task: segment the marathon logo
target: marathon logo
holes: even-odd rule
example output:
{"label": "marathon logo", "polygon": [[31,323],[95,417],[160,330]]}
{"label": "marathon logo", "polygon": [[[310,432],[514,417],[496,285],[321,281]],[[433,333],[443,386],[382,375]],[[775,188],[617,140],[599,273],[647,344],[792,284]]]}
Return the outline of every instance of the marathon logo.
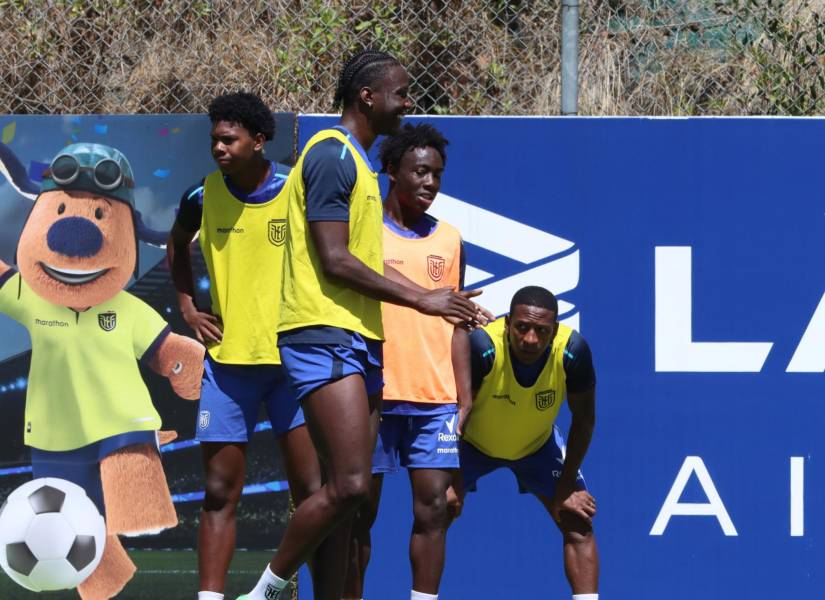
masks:
{"label": "marathon logo", "polygon": [[55,320],[42,320],[35,318],[35,325],[47,327],[61,327],[59,328],[69,327],[69,323],[65,321]]}
{"label": "marathon logo", "polygon": [[219,233],[224,234],[235,233],[237,234],[244,233],[244,228],[238,227],[219,227],[215,230]]}

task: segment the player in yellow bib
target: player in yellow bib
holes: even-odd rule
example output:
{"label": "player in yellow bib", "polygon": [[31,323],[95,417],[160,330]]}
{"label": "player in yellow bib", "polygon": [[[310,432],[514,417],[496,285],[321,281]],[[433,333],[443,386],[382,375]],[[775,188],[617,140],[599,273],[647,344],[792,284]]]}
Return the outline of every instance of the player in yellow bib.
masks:
{"label": "player in yellow bib", "polygon": [[[544,505],[563,535],[565,569],[575,600],[597,600],[599,563],[592,523],[596,510],[595,500],[589,493],[579,470],[590,442],[595,422],[595,378],[590,349],[579,333],[557,322],[558,304],[552,293],[541,287],[532,286],[520,289],[512,298],[509,315],[471,333],[471,375],[474,400],[463,433],[460,458],[464,490],[475,491],[478,479],[499,468],[508,468],[516,475],[520,493],[531,493]],[[572,415],[567,448],[554,421],[566,396]]]}
{"label": "player in yellow bib", "polygon": [[[268,107],[254,94],[236,93],[216,97],[209,105],[212,154],[219,168],[184,193],[168,245],[171,267],[181,312],[198,339],[207,345],[203,381],[195,437],[201,443],[206,481],[198,544],[200,584],[199,600],[222,600],[227,571],[235,548],[236,512],[245,479],[247,445],[256,426],[260,408],[264,405],[280,448],[292,496],[297,506],[321,485],[320,466],[300,408],[281,368],[276,332],[283,253],[287,223],[287,198],[284,190],[289,167],[265,159],[263,144],[274,136],[275,121]],[[189,247],[197,232],[207,271],[211,308],[206,310],[197,309]],[[325,567],[329,563],[319,555],[312,571],[316,581],[331,578]]]}
{"label": "player in yellow bib", "polygon": [[[394,133],[412,104],[409,94],[409,76],[396,59],[385,53],[367,50],[354,55],[344,64],[334,100],[344,106],[340,124],[317,134],[308,141],[286,184],[289,202],[278,336],[282,363],[303,409],[315,445],[325,467],[325,484],[296,509],[275,555],[252,592],[240,598],[247,600],[279,600],[287,581],[314,550],[339,524],[348,535],[350,518],[369,494],[371,475],[371,459],[376,438],[383,382],[381,373],[382,301],[408,306],[424,313],[470,321],[478,317],[477,308],[468,298],[475,294],[459,293],[448,287],[430,291],[417,286],[390,268],[384,268],[382,242],[382,206],[377,176],[366,153],[378,135]],[[337,590],[315,596],[316,600],[341,600],[343,577]],[[343,576],[347,565],[345,550],[336,562]]]}

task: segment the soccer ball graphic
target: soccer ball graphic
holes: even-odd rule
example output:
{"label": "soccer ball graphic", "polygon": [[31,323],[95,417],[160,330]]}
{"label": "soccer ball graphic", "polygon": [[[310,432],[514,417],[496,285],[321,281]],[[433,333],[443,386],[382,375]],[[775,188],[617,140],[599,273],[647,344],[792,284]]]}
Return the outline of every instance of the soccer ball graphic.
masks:
{"label": "soccer ball graphic", "polygon": [[105,522],[94,504],[79,485],[60,479],[52,478],[39,478],[24,484],[11,493],[0,510],[0,566],[19,585],[36,592],[72,588],[83,582],[96,568],[102,557],[106,534]]}

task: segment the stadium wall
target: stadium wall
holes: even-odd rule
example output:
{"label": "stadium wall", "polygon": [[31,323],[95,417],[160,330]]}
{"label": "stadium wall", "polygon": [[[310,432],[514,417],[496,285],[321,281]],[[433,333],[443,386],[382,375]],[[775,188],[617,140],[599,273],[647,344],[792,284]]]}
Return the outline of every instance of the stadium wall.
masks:
{"label": "stadium wall", "polygon": [[[595,522],[602,560],[602,593],[607,597],[696,599],[700,598],[813,596],[824,590],[817,543],[825,525],[819,509],[825,499],[821,426],[825,411],[825,211],[821,163],[825,121],[815,119],[607,119],[427,117],[450,138],[448,165],[434,213],[460,227],[468,247],[468,286],[486,288],[480,300],[497,314],[505,311],[512,291],[525,284],[544,284],[560,296],[562,319],[580,328],[593,350],[598,379],[597,429],[583,471],[600,509]],[[517,494],[512,476],[498,472],[481,481],[449,535],[443,598],[479,598],[496,589],[523,600],[568,596],[562,568],[560,537],[538,503]],[[122,149],[132,162],[138,183],[138,208],[150,226],[161,232],[170,226],[181,192],[212,168],[204,116],[2,116],[2,139],[34,178],[59,148],[75,139],[104,141]],[[412,517],[406,476],[387,477],[367,585],[368,598],[403,598],[411,586],[406,547]],[[5,494],[25,480],[26,454],[20,443],[28,343],[24,329],[0,315],[0,401],[3,407],[0,490]],[[192,512],[178,533],[143,540],[154,547],[192,547],[197,501],[186,495],[200,487],[199,452],[184,444],[163,455],[182,514]],[[264,547],[276,545],[286,508],[283,493],[253,494],[246,499],[256,526],[239,533],[239,546]],[[163,279],[163,250],[141,244],[141,278],[135,287],[181,329],[168,279]],[[0,177],[0,256],[8,262],[31,202]],[[196,406],[175,399],[164,382],[150,381],[168,425],[179,430],[183,443],[192,438]],[[282,475],[271,439],[265,439],[250,483],[270,484],[250,491],[274,490]],[[295,115],[281,115],[279,138],[267,155],[287,161],[293,156]],[[297,117],[298,144],[333,120],[322,115]],[[301,599],[312,597],[304,584]]]}

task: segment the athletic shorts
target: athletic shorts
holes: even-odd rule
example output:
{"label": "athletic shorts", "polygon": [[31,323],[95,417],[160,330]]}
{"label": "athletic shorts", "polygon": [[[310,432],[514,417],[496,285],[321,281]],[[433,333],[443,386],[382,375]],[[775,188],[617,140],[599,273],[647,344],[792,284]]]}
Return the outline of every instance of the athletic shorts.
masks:
{"label": "athletic shorts", "polygon": [[34,479],[47,477],[64,479],[78,485],[83,488],[105,519],[105,511],[100,470],[100,462],[110,454],[127,446],[143,444],[151,444],[158,448],[156,431],[137,431],[116,435],[71,451],[47,451],[31,447],[32,472]]}
{"label": "athletic shorts", "polygon": [[[475,491],[478,479],[500,468],[509,468],[516,477],[520,493],[528,493],[545,496],[550,498],[554,495],[557,481],[561,474],[564,458],[564,441],[558,428],[554,426],[553,433],[545,444],[534,453],[518,460],[510,460],[491,457],[482,452],[466,441],[461,442],[460,449],[461,473],[466,491]],[[583,490],[587,489],[583,476],[579,471],[576,483],[576,489]]]}
{"label": "athletic shorts", "polygon": [[385,473],[398,472],[399,466],[414,469],[426,468],[435,469],[455,469],[459,467],[459,458],[458,437],[455,431],[458,419],[457,411],[449,414],[427,415],[382,415],[376,446],[373,456],[372,473]]}
{"label": "athletic shorts", "polygon": [[382,342],[365,339],[358,335],[353,335],[352,344],[320,344],[300,343],[279,345],[281,359],[294,394],[299,402],[308,395],[322,386],[353,374],[359,374],[364,378],[367,394],[371,396],[378,393],[383,389],[382,352]]}
{"label": "athletic shorts", "polygon": [[196,439],[202,442],[249,442],[256,426],[261,404],[265,406],[274,434],[280,435],[304,424],[303,413],[290,388],[283,368],[279,365],[235,365],[218,363],[207,354],[204,363],[203,381],[196,426]]}

